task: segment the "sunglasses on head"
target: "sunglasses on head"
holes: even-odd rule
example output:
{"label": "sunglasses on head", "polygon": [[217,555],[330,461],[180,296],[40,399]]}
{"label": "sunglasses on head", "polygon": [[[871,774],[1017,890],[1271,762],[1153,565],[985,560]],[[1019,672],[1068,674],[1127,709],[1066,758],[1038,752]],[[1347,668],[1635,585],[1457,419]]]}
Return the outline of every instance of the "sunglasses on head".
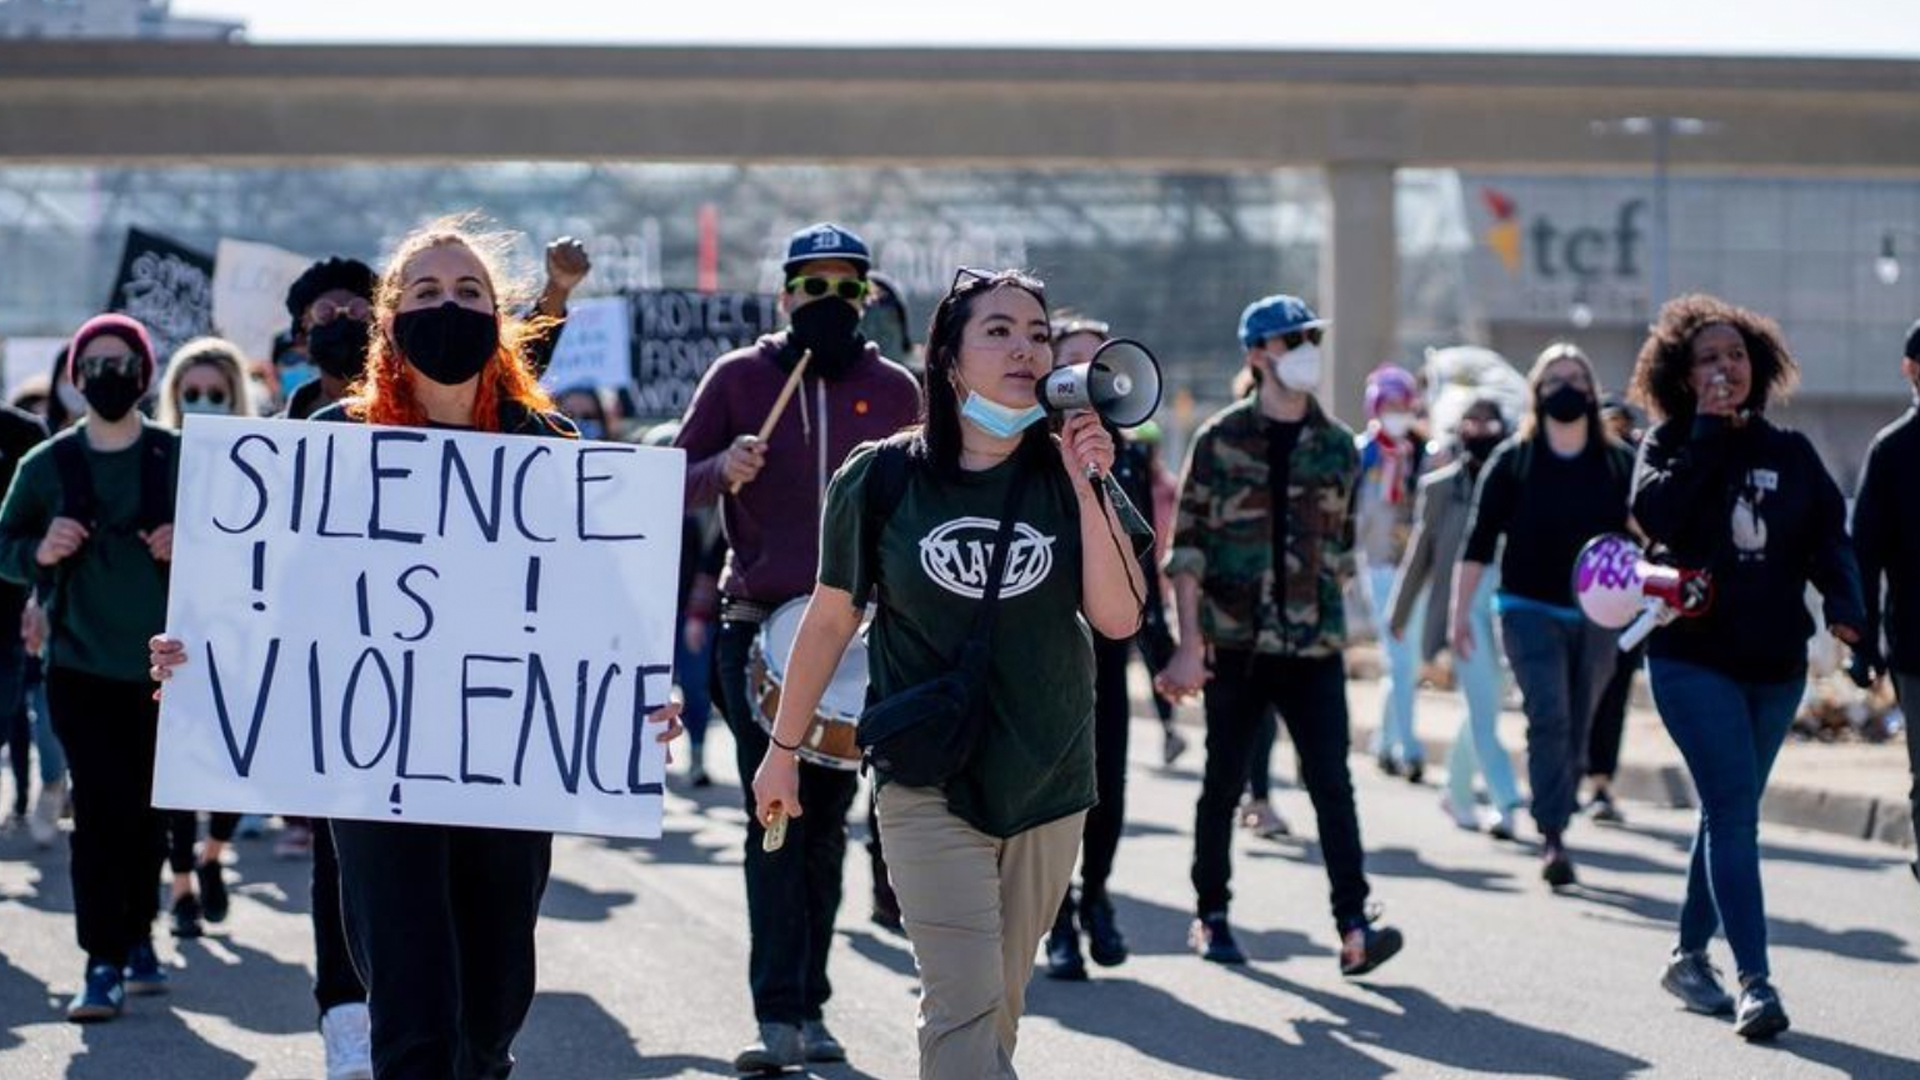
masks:
{"label": "sunglasses on head", "polygon": [[848,302],[856,302],[866,297],[870,288],[869,282],[858,278],[811,276],[799,276],[786,281],[786,292],[799,293],[811,298],[819,298],[831,295]]}
{"label": "sunglasses on head", "polygon": [[180,395],[183,404],[192,405],[198,404],[204,399],[208,404],[218,407],[224,407],[228,400],[228,392],[222,388],[213,388],[203,391],[196,387],[183,389]]}
{"label": "sunglasses on head", "polygon": [[309,313],[313,325],[323,325],[342,315],[354,320],[364,322],[371,318],[372,306],[367,299],[355,297],[343,304],[327,299],[320,299],[310,306]]}
{"label": "sunglasses on head", "polygon": [[97,356],[82,358],[77,365],[79,373],[84,377],[92,378],[109,372],[130,377],[139,377],[144,371],[144,360],[139,356],[131,353],[109,356]]}
{"label": "sunglasses on head", "polygon": [[1317,327],[1303,330],[1289,331],[1278,336],[1288,350],[1298,349],[1304,343],[1310,343],[1316,346],[1320,344],[1323,338],[1322,329]]}

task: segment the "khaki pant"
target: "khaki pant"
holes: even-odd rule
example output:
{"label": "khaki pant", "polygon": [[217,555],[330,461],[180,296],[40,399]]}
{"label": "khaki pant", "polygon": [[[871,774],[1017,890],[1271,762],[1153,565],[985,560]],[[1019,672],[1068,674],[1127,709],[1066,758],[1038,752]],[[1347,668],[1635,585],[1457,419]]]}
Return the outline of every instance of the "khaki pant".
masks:
{"label": "khaki pant", "polygon": [[879,813],[890,878],[899,898],[905,928],[912,944],[922,984],[917,1026],[922,1080],[1011,1080],[1018,1023],[1039,940],[1054,921],[1076,862],[1086,814],[1078,813],[1001,840],[978,831],[950,812],[942,791],[888,783],[880,792]]}

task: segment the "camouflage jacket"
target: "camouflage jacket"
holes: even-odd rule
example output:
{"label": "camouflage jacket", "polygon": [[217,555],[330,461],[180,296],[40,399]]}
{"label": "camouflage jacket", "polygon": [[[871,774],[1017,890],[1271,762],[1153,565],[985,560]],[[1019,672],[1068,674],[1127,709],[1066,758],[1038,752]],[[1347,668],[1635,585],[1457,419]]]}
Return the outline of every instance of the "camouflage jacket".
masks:
{"label": "camouflage jacket", "polygon": [[1344,587],[1355,571],[1353,500],[1359,466],[1353,433],[1311,401],[1300,440],[1288,462],[1283,605],[1276,600],[1273,565],[1273,516],[1266,423],[1251,396],[1211,417],[1194,436],[1181,484],[1172,549],[1166,561],[1167,576],[1191,575],[1202,583],[1202,629],[1210,645],[1291,656],[1327,656],[1345,645]]}

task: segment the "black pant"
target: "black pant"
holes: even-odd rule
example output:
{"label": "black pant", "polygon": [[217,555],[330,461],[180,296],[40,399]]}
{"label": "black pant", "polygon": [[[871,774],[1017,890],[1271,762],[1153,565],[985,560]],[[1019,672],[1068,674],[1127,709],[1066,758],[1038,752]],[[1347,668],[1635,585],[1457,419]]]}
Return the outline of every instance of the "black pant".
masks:
{"label": "black pant", "polygon": [[374,1074],[384,1080],[495,1080],[509,1076],[514,1062],[510,1049],[535,993],[535,925],[550,866],[551,835],[547,833],[421,824],[336,820],[330,822],[339,857],[342,892],[352,952],[369,991]]}
{"label": "black pant", "polygon": [[1249,773],[1247,779],[1247,793],[1252,799],[1264,802],[1271,801],[1272,771],[1272,759],[1278,740],[1278,721],[1272,706],[1264,706],[1261,710],[1258,728],[1254,736],[1249,757]]}
{"label": "black pant", "polygon": [[1350,737],[1342,657],[1294,658],[1219,650],[1205,694],[1207,754],[1202,791],[1197,805],[1192,876],[1200,915],[1226,911],[1230,902],[1231,852],[1235,810],[1248,776],[1249,761],[1265,707],[1272,705],[1285,723],[1297,749],[1301,779],[1314,805],[1323,856],[1331,884],[1332,912],[1341,930],[1364,924],[1368,887],[1348,760]]}
{"label": "black pant", "polygon": [[10,618],[0,614],[0,740],[9,746],[11,771],[15,782],[13,810],[17,817],[27,813],[31,778],[32,717],[28,707],[25,676],[26,653],[19,637],[20,622],[17,610]]}
{"label": "black pant", "polygon": [[1917,841],[1920,841],[1920,734],[1916,734],[1913,727],[1913,717],[1920,708],[1920,675],[1894,671],[1892,677],[1898,700],[1908,720],[1904,733],[1910,766],[1911,783],[1910,788],[1911,818]]}
{"label": "black pant", "polygon": [[[170,810],[162,811],[168,835],[167,846],[167,861],[170,871],[177,874],[192,872],[196,864],[195,847],[198,831],[198,813],[194,811]],[[208,838],[224,842],[231,841],[236,831],[240,814],[209,813]]]}
{"label": "black pant", "polygon": [[820,1017],[832,990],[827,971],[833,928],[842,895],[842,869],[847,842],[846,817],[857,788],[857,773],[801,762],[799,798],[805,815],[789,822],[785,846],[770,855],[762,850],[763,829],[756,818],[751,781],[770,742],[754,717],[745,677],[749,648],[759,628],[753,624],[723,620],[717,641],[716,666],[725,717],[734,737],[748,820],[745,866],[751,940],[749,978],[757,1021],[795,1024]]}
{"label": "black pant", "polygon": [[158,709],[149,684],[119,681],[55,666],[46,677],[53,726],[68,755],[74,816],[71,869],[78,942],[91,964],[123,965],[131,948],[149,939],[159,906],[158,877],[163,855],[162,817],[151,807],[151,784],[155,754]]}
{"label": "black pant", "polygon": [[1127,678],[1132,641],[1117,642],[1095,636],[1095,751],[1097,804],[1087,815],[1084,833],[1081,874],[1083,896],[1104,896],[1124,827],[1126,765],[1131,714]]}
{"label": "black pant", "polygon": [[355,967],[348,944],[339,867],[333,833],[326,819],[312,819],[312,872],[310,888],[310,910],[316,957],[314,995],[320,1015],[339,1005],[366,1003],[367,991]]}
{"label": "black pant", "polygon": [[1642,646],[1630,652],[1622,653],[1610,679],[1603,689],[1596,705],[1588,740],[1587,774],[1611,779],[1617,772],[1626,716],[1634,677],[1642,665],[1646,647]]}

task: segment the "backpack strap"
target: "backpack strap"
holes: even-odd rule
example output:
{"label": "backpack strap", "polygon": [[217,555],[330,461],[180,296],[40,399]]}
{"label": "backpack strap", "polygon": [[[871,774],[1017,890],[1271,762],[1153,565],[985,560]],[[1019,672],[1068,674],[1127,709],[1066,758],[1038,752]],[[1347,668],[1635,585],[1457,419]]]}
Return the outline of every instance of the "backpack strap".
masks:
{"label": "backpack strap", "polygon": [[61,490],[61,503],[58,516],[72,518],[91,529],[95,523],[95,504],[93,487],[83,444],[84,433],[76,429],[66,437],[55,441],[52,452]]}
{"label": "backpack strap", "polygon": [[918,437],[915,432],[903,432],[878,442],[863,488],[861,541],[863,565],[873,574],[878,564],[880,535],[904,496],[912,474],[914,447]]}
{"label": "backpack strap", "polygon": [[138,528],[149,531],[172,522],[174,514],[174,500],[171,440],[150,431],[143,431],[139,446],[141,479],[141,489]]}

